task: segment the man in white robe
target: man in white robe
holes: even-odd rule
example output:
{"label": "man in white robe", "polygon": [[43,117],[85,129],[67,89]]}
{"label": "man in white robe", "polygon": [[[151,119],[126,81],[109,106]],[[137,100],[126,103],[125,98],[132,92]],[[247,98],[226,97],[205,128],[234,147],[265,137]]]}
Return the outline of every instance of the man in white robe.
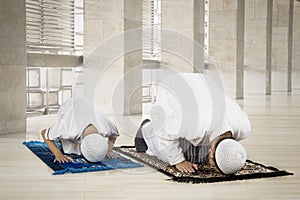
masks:
{"label": "man in white robe", "polygon": [[[205,160],[187,160],[185,153],[188,149],[192,153],[204,147],[209,147],[208,155],[196,156],[202,158],[206,157],[212,165],[216,167],[217,171],[228,174],[236,171],[242,168],[246,160],[246,154],[244,149],[237,141],[247,138],[251,130],[249,119],[245,112],[241,110],[238,104],[227,96],[217,85],[213,80],[206,75],[198,74],[189,74],[187,73],[174,75],[167,77],[160,85],[157,96],[157,101],[151,109],[151,117],[143,122],[139,130],[135,139],[135,143],[137,150],[156,156],[160,159],[174,166],[179,170],[183,172],[193,172],[198,168],[197,164]],[[191,147],[186,148],[181,145],[182,140],[190,143]]]}

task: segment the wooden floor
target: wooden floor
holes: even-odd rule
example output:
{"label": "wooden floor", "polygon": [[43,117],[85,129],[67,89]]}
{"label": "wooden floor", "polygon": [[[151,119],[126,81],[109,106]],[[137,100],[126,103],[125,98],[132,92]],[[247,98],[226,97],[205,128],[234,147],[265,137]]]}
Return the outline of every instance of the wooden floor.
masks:
{"label": "wooden floor", "polygon": [[[74,200],[81,199],[137,199],[141,200],[150,199],[232,199],[300,199],[300,94],[294,94],[278,93],[271,96],[248,96],[244,101],[238,101],[249,115],[252,125],[252,135],[243,143],[246,147],[249,159],[260,162],[266,165],[270,165],[293,172],[293,176],[260,179],[206,184],[190,184],[167,181],[168,177],[148,167],[132,169],[76,174],[69,174],[58,176],[51,175],[52,171],[28,150],[22,144],[23,140],[39,139],[37,133],[42,128],[55,123],[55,116],[28,118],[28,134],[12,134],[0,136],[0,200],[17,199],[70,199]],[[128,134],[122,134],[118,140],[117,145],[126,144],[131,144],[133,138]],[[139,117],[134,116],[133,118],[139,123]]]}

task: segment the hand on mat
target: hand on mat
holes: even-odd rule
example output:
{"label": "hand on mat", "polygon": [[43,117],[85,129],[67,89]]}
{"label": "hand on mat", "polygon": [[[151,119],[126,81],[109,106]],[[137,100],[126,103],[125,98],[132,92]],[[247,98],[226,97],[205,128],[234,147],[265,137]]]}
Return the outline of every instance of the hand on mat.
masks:
{"label": "hand on mat", "polygon": [[176,168],[181,172],[191,173],[198,169],[198,165],[187,161],[183,161],[183,162],[176,164]]}
{"label": "hand on mat", "polygon": [[108,152],[106,156],[106,157],[110,159],[114,159],[118,157],[117,156],[116,154],[112,152]]}
{"label": "hand on mat", "polygon": [[54,162],[65,163],[70,162],[68,161],[72,161],[72,158],[68,156],[61,154],[57,154],[59,155],[55,155],[55,157]]}

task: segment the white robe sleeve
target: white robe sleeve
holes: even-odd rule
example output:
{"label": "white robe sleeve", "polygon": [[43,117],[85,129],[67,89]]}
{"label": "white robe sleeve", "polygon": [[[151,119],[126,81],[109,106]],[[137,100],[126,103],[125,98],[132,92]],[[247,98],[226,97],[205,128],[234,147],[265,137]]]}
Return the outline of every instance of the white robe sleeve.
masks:
{"label": "white robe sleeve", "polygon": [[182,150],[180,146],[179,141],[178,139],[173,140],[169,140],[160,138],[161,143],[165,146],[164,151],[164,153],[169,164],[171,165],[175,165],[185,160],[185,158],[182,152]]}
{"label": "white robe sleeve", "polygon": [[245,139],[248,137],[251,131],[251,128],[250,121],[247,115],[240,107],[236,102],[228,98],[227,103],[227,110],[228,108],[227,117],[228,121],[230,128],[231,126],[232,133],[234,138],[238,141]]}
{"label": "white robe sleeve", "polygon": [[71,105],[72,107],[72,101],[70,100],[66,100],[61,106],[57,114],[58,122],[55,126],[46,129],[45,139],[51,140],[64,139],[63,136],[66,135],[67,131],[67,124],[65,119],[65,115],[69,112]]}
{"label": "white robe sleeve", "polygon": [[58,125],[56,125],[52,127],[46,129],[45,138],[49,140],[55,140],[60,139],[62,138],[62,134],[59,134],[61,133],[57,130],[59,129]]}
{"label": "white robe sleeve", "polygon": [[148,147],[147,153],[151,155],[155,155],[157,157],[161,160],[170,164],[171,165],[175,165],[185,160],[184,156],[181,149],[179,145],[179,140],[175,138],[168,138],[162,135],[164,133],[160,132],[156,133],[153,128],[153,126],[152,122],[148,122],[150,123],[145,124],[142,129],[143,136]]}

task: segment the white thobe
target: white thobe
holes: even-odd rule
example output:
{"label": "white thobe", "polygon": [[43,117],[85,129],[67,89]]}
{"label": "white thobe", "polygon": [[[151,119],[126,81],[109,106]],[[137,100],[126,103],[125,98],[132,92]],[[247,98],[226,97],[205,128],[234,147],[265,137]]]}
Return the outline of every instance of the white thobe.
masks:
{"label": "white thobe", "polygon": [[83,98],[75,98],[67,100],[63,103],[58,112],[58,124],[46,130],[45,138],[51,140],[59,140],[61,139],[64,152],[72,154],[70,153],[80,154],[80,151],[77,144],[81,143],[83,133],[85,129],[89,125],[93,125],[102,136],[111,138],[119,136],[118,130],[116,126],[107,118],[101,113],[99,108],[87,100]]}
{"label": "white thobe", "polygon": [[183,138],[189,141],[195,146],[208,145],[214,139],[225,132],[230,131],[234,139],[238,141],[246,138],[249,134],[251,130],[250,123],[247,114],[242,110],[238,104],[227,96],[213,80],[206,75],[200,74],[194,74],[185,73],[170,76],[159,84],[157,96],[157,101],[151,110],[151,122],[143,126],[142,132],[148,147],[147,153],[156,156],[162,160],[172,165],[179,163],[185,160],[182,150],[179,145],[179,138]]}

